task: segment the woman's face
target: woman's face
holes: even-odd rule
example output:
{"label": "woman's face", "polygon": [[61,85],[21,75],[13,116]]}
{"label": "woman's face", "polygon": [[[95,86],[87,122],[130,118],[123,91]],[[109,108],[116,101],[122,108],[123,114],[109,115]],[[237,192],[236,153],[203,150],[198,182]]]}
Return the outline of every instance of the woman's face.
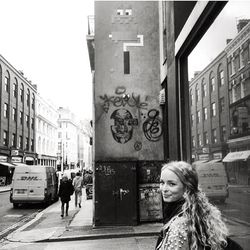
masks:
{"label": "woman's face", "polygon": [[161,190],[164,202],[173,202],[178,200],[182,198],[184,193],[184,186],[177,175],[175,173],[168,169],[166,169],[162,171],[160,181],[160,190]]}

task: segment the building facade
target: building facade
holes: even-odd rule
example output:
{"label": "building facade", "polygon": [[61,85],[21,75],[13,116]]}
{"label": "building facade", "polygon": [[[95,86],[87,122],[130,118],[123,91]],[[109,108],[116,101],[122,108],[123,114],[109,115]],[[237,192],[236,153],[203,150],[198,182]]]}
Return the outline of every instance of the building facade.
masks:
{"label": "building facade", "polygon": [[227,140],[230,134],[229,113],[228,82],[227,59],[226,53],[223,51],[201,72],[197,72],[194,77],[189,83],[190,117],[192,152],[192,161],[205,160],[222,159],[227,153]]}
{"label": "building facade", "polygon": [[38,94],[37,93],[36,104],[36,141],[37,163],[39,165],[43,165],[56,167],[57,156],[58,136],[57,138],[58,132],[57,133],[58,126],[58,113],[56,108],[54,105],[47,101]]}
{"label": "building facade", "polygon": [[75,115],[67,108],[59,107],[58,111],[59,115],[58,122],[58,156],[59,160],[57,164],[58,167],[61,171],[69,169],[74,169],[77,167],[78,159],[78,139],[77,141],[78,133],[78,128],[76,122]]}
{"label": "building facade", "polygon": [[35,114],[36,88],[24,76],[22,72],[14,68],[4,57],[0,56],[0,115],[1,119],[0,126],[0,156],[2,161],[9,162],[24,162],[28,164],[34,164],[36,159],[36,151],[35,118]]}
{"label": "building facade", "polygon": [[[238,34],[227,46],[225,50],[227,54],[227,59],[229,75],[229,101],[230,123],[230,134],[227,142],[229,151],[230,152],[226,159],[225,159],[229,173],[229,178],[232,183],[250,185],[250,159],[248,158],[250,155],[250,24],[249,20],[239,20],[237,27],[238,29]],[[245,154],[245,159],[239,160],[238,161],[240,154]]]}

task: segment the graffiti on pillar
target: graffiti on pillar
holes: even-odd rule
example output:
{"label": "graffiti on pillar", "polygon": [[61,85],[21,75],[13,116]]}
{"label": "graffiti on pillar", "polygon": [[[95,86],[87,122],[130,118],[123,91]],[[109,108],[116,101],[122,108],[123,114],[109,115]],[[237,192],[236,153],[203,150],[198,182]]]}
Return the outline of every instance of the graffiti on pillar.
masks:
{"label": "graffiti on pillar", "polygon": [[162,135],[162,122],[159,116],[159,111],[155,109],[152,109],[148,111],[148,117],[144,123],[143,124],[143,131],[146,138],[150,141],[155,142],[159,140],[161,135]]}
{"label": "graffiti on pillar", "polygon": [[113,112],[110,117],[113,121],[113,125],[111,125],[111,129],[112,135],[115,141],[119,143],[124,144],[128,142],[132,138],[133,134],[133,128],[134,126],[138,126],[138,119],[134,119],[131,113],[126,109],[121,108],[123,109],[118,109]]}
{"label": "graffiti on pillar", "polygon": [[110,95],[105,94],[101,96],[98,97],[103,101],[101,105],[105,113],[108,113],[110,106],[112,105],[115,107],[124,107],[126,106],[131,107],[135,107],[139,109],[147,109],[148,103],[146,102],[142,102],[141,100],[141,96],[136,94],[132,92],[131,94],[127,93],[126,94],[126,89],[124,86],[120,86],[115,89],[115,95]]}

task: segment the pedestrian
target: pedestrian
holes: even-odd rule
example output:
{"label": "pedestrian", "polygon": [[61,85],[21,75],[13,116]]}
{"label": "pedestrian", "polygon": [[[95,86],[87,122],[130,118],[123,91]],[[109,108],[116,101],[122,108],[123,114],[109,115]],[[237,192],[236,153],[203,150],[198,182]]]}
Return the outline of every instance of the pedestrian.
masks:
{"label": "pedestrian", "polygon": [[75,206],[76,208],[78,204],[80,209],[81,207],[82,194],[83,182],[83,178],[81,177],[81,173],[79,172],[77,172],[75,178],[73,180],[73,185],[75,193]]}
{"label": "pedestrian", "polygon": [[65,215],[68,216],[69,202],[71,200],[70,197],[73,193],[74,191],[73,185],[72,187],[72,182],[69,180],[68,179],[67,175],[63,175],[60,183],[58,195],[61,199],[61,217],[64,217],[64,209],[65,205],[66,207]]}
{"label": "pedestrian", "polygon": [[215,206],[210,203],[205,195],[198,186],[198,177],[194,168],[189,164],[183,161],[174,161],[163,165],[161,170],[160,187],[162,197],[166,207],[165,212],[164,225],[162,229],[161,234],[158,239],[156,247],[157,250],[177,249],[186,250],[210,250],[233,249],[242,249],[237,243],[228,238],[228,230],[221,217],[221,212]]}

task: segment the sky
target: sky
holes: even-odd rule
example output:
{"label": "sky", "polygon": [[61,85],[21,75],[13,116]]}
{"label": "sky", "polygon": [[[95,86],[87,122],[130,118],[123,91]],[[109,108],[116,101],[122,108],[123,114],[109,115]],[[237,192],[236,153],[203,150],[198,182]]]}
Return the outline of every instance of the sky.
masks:
{"label": "sky", "polygon": [[226,5],[198,44],[188,57],[189,77],[189,81],[193,76],[195,71],[200,71],[204,69],[215,57],[219,55],[226,46],[226,40],[234,38],[237,34],[237,21],[240,19],[250,19],[250,1],[235,1],[230,0]]}
{"label": "sky", "polygon": [[23,71],[25,77],[38,87],[38,92],[43,98],[51,100],[56,107],[67,107],[80,119],[91,119],[92,115],[92,79],[86,40],[88,28],[87,15],[94,15],[94,0],[0,0],[0,21],[1,25],[0,46],[0,53],[15,69]]}

